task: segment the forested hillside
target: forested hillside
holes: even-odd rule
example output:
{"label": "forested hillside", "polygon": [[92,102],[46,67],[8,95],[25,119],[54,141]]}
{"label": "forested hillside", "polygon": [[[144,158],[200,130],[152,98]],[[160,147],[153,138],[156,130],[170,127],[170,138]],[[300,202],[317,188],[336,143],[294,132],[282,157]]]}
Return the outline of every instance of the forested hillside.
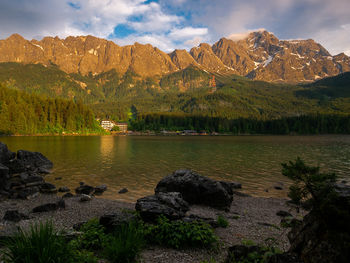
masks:
{"label": "forested hillside", "polygon": [[[233,75],[210,74],[198,67],[191,65],[179,71],[160,76],[143,78],[128,70],[123,76],[113,70],[95,75],[89,74],[85,76],[76,73],[68,74],[58,69],[55,65],[45,66],[38,64],[0,63],[0,82],[8,88],[7,92],[17,90],[22,90],[34,95],[40,94],[50,97],[52,101],[62,101],[57,98],[71,99],[76,102],[80,101],[91,108],[97,117],[111,119],[118,121],[128,121],[131,116],[144,116],[156,114],[164,114],[168,116],[193,116],[212,117],[229,120],[246,119],[261,121],[266,121],[310,115],[314,116],[325,115],[329,116],[340,115],[346,115],[350,113],[350,89],[349,72],[328,79],[324,79],[308,85],[297,85],[279,84],[260,81],[253,81],[241,76]],[[72,130],[69,124],[60,122],[62,118],[58,118],[58,126],[53,125],[49,128],[37,125],[33,128],[25,128],[26,132],[30,133],[36,129],[40,132],[50,132],[55,129],[62,130]],[[213,88],[209,81],[215,76],[216,88]],[[16,131],[23,129],[12,128]],[[207,129],[201,125],[200,129]]]}
{"label": "forested hillside", "polygon": [[95,119],[92,111],[86,106],[80,102],[76,103],[71,100],[59,99],[61,98],[52,99],[28,93],[11,88],[7,88],[3,85],[0,85],[0,134],[43,134],[72,133],[79,133],[81,134],[102,132],[102,131]]}

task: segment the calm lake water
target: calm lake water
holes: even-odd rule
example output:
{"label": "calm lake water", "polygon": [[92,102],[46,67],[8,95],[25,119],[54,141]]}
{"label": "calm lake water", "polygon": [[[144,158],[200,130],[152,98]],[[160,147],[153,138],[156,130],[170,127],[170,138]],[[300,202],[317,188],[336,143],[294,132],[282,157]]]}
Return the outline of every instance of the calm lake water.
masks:
{"label": "calm lake water", "polygon": [[[109,188],[103,197],[126,201],[132,201],[151,193],[159,180],[173,171],[180,168],[190,168],[203,175],[216,179],[241,182],[243,186],[243,191],[255,196],[262,196],[285,197],[289,182],[281,173],[281,163],[293,160],[299,155],[310,164],[321,166],[325,171],[334,172],[344,178],[350,179],[350,136],[217,136],[189,137],[191,136],[164,137],[150,136],[146,137],[130,136],[69,136],[59,137],[55,136],[39,137],[0,137],[0,141],[6,143],[12,152],[21,149],[41,152],[54,162],[53,174],[47,175],[46,180],[54,183],[58,186],[67,186],[73,189],[82,181],[91,185],[107,184]],[[273,188],[277,181],[285,184],[285,190],[279,191]],[[117,194],[122,187],[127,187],[130,191],[125,194]],[[62,176],[61,180],[54,179]]]}

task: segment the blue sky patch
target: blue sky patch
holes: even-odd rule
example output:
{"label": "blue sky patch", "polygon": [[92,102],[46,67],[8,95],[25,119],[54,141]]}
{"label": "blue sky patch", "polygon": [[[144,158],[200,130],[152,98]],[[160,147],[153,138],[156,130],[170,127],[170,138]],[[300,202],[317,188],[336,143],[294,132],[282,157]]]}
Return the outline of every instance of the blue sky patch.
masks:
{"label": "blue sky patch", "polygon": [[134,33],[136,33],[136,31],[126,24],[118,24],[114,29],[114,31],[111,37],[111,35],[108,37],[120,38],[124,38]]}
{"label": "blue sky patch", "polygon": [[148,4],[154,2],[158,3],[160,1],[156,0],[147,0],[143,3],[146,4]]}
{"label": "blue sky patch", "polygon": [[82,8],[81,7],[79,3],[69,2],[68,1],[68,5],[74,9],[78,10]]}

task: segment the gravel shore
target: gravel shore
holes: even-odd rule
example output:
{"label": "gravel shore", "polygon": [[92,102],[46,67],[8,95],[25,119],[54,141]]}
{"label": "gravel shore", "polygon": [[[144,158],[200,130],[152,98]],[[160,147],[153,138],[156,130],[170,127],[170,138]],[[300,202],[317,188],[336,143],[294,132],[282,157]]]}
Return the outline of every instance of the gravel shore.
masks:
{"label": "gravel shore", "polygon": [[[287,235],[289,229],[280,228],[280,217],[275,214],[281,210],[287,211],[297,217],[302,217],[302,214],[296,214],[295,210],[287,206],[285,199],[250,197],[246,197],[235,195],[231,206],[230,211],[226,212],[207,207],[199,206],[192,206],[190,210],[186,214],[194,214],[203,217],[216,219],[218,215],[223,215],[228,221],[230,225],[226,228],[218,228],[214,230],[222,242],[221,249],[217,252],[200,249],[176,250],[152,246],[143,251],[141,262],[160,263],[172,262],[187,263],[201,262],[205,260],[215,260],[221,263],[226,256],[226,248],[233,245],[239,244],[244,240],[251,240],[259,244],[264,244],[266,239],[271,238],[275,239],[280,249],[287,250],[289,246]],[[31,213],[32,209],[39,205],[51,202],[56,202],[61,198],[55,195],[46,195],[43,194],[31,200],[8,200],[0,202],[0,236],[8,235],[16,231],[18,227],[27,228],[35,222],[40,221],[52,220],[57,228],[62,229],[71,229],[74,224],[81,222],[123,209],[134,209],[134,204],[104,199],[100,197],[94,197],[90,202],[80,202],[78,197],[66,198],[66,208],[52,212],[40,213]],[[30,219],[14,223],[3,220],[5,211],[15,209],[25,214],[29,214]]]}

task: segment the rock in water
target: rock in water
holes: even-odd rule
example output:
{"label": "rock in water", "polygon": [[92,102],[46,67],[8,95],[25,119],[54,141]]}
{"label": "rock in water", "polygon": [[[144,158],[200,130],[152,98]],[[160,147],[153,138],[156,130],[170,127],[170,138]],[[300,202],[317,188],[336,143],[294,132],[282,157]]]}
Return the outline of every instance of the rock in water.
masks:
{"label": "rock in water", "polygon": [[94,187],[88,185],[82,184],[84,185],[81,185],[75,189],[76,193],[79,194],[92,195],[94,193],[95,189]]}
{"label": "rock in water", "polygon": [[58,190],[58,192],[70,192],[70,189],[68,187],[64,186],[62,188],[61,186]]}
{"label": "rock in water", "polygon": [[189,210],[189,206],[187,202],[183,199],[180,193],[176,192],[172,192],[168,193],[159,193],[155,195],[145,197],[138,199],[136,203],[135,208],[140,214],[141,218],[146,221],[154,221],[161,215],[173,220],[179,219],[184,217],[186,212]]}
{"label": "rock in water", "polygon": [[129,192],[128,191],[128,189],[127,188],[123,188],[117,193],[122,194]]}
{"label": "rock in water", "polygon": [[162,179],[157,185],[155,191],[156,193],[167,192],[180,192],[184,200],[191,204],[200,204],[205,205],[216,208],[223,209],[229,209],[233,200],[233,191],[231,187],[230,183],[222,182],[217,181],[200,175],[190,170],[184,169],[182,170],[178,170]]}
{"label": "rock in water", "polygon": [[96,187],[95,188],[95,194],[101,194],[107,190],[107,186],[105,185],[101,185]]}

